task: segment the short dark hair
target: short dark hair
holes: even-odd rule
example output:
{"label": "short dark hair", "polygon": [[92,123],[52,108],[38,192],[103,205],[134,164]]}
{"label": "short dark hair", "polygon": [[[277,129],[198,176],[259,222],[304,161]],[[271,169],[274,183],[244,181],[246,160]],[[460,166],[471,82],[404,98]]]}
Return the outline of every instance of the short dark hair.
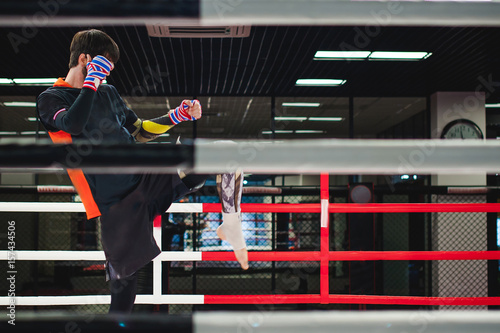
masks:
{"label": "short dark hair", "polygon": [[79,31],[73,37],[70,48],[70,57],[69,68],[77,66],[80,54],[89,54],[92,58],[98,55],[104,56],[109,60],[114,63],[118,61],[120,54],[119,48],[112,38],[109,35],[102,31],[94,29]]}

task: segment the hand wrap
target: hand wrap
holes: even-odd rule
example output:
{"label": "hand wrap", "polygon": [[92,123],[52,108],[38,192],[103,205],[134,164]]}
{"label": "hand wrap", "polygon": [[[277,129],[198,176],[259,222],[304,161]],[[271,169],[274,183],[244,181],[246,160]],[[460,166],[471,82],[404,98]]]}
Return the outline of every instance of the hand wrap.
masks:
{"label": "hand wrap", "polygon": [[[173,124],[177,124],[183,121],[193,121],[197,119],[190,115],[189,116],[188,109],[189,111],[189,106],[186,102],[186,100],[184,100],[179,107],[177,107],[174,111],[169,113],[169,116]],[[197,100],[190,101],[194,104],[200,102]]]}
{"label": "hand wrap", "polygon": [[87,63],[87,75],[84,82],[83,87],[90,88],[95,91],[96,91],[103,80],[109,75],[111,71],[114,67],[112,63],[103,56],[97,55],[99,56],[94,57],[91,61]]}

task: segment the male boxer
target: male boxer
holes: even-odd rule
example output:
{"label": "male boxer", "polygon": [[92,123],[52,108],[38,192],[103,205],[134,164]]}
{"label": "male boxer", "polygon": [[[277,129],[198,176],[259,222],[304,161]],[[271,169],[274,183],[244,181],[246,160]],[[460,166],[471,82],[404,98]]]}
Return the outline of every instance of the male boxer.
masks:
{"label": "male boxer", "polygon": [[[59,78],[53,87],[47,89],[37,98],[37,113],[54,143],[71,143],[86,142],[101,138],[104,143],[126,143],[145,142],[156,138],[181,122],[199,119],[203,113],[199,101],[184,100],[181,105],[163,116],[149,120],[142,120],[127,106],[113,86],[101,83],[112,71],[120,55],[118,46],[107,33],[97,30],[86,30],[75,33],[70,48],[69,72],[65,78]],[[136,296],[136,271],[156,257],[160,251],[152,235],[152,222],[155,217],[168,209],[172,202],[200,187],[207,177],[202,175],[132,174],[88,174],[74,166],[68,173],[83,202],[89,219],[100,217],[102,235],[101,240],[106,257],[106,272],[111,285],[111,299],[110,312],[131,312]],[[216,231],[220,237],[229,241],[242,268],[248,269],[247,251],[241,228],[241,214],[239,209],[243,174],[221,174],[217,183],[223,206],[223,223]]]}

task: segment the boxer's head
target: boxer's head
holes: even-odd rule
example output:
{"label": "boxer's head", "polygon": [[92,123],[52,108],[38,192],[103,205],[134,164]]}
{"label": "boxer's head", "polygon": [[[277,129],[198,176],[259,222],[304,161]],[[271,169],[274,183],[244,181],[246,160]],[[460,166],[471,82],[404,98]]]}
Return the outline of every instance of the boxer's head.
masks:
{"label": "boxer's head", "polygon": [[72,68],[78,65],[79,58],[81,54],[88,55],[92,58],[98,55],[101,55],[105,57],[113,63],[118,61],[120,54],[119,48],[112,38],[104,32],[96,29],[87,30],[81,31],[75,34],[71,43],[70,50],[70,57],[69,68]]}

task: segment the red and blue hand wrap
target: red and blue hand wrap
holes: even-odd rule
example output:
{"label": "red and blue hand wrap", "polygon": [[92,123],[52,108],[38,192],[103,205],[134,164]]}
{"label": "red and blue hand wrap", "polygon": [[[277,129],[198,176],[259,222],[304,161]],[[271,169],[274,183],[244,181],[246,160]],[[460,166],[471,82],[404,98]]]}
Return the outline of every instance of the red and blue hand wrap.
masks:
{"label": "red and blue hand wrap", "polygon": [[95,92],[100,84],[110,73],[114,66],[109,60],[102,56],[99,55],[95,57],[91,61],[87,63],[87,75],[84,82],[83,87],[92,88]]}
{"label": "red and blue hand wrap", "polygon": [[[187,111],[189,109],[189,105],[184,101],[183,101],[180,106],[176,108],[173,112],[169,113],[169,116],[173,124],[177,124],[183,121],[193,121],[197,119],[190,115],[189,115]],[[196,102],[199,103],[199,101],[197,100],[192,100],[193,106]]]}

